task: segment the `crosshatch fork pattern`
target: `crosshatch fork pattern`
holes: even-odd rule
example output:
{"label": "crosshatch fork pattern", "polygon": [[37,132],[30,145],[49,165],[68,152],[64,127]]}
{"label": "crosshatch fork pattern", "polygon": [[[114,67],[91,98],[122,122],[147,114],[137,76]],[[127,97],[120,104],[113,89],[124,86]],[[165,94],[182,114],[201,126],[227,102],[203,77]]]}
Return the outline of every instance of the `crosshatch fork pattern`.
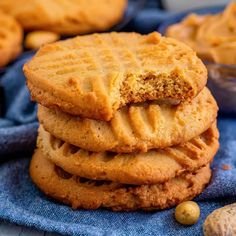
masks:
{"label": "crosshatch fork pattern", "polygon": [[[38,54],[37,63],[41,64],[39,67],[36,63],[32,68],[33,70],[41,72],[42,71],[48,72],[48,77],[51,78],[57,77],[57,75],[64,75],[66,79],[76,72],[80,73],[80,75],[76,74],[76,76],[85,77],[88,83],[92,83],[95,75],[104,78],[114,71],[121,74],[127,71],[143,71],[145,70],[144,66],[148,66],[148,63],[153,68],[151,60],[158,60],[158,64],[166,65],[164,63],[167,59],[171,63],[175,61],[182,66],[181,63],[177,62],[178,57],[182,56],[182,59],[189,63],[193,63],[192,66],[194,66],[194,61],[186,54],[191,53],[191,57],[195,54],[186,48],[182,48],[174,41],[165,41],[161,47],[159,48],[159,42],[155,42],[150,41],[150,44],[153,44],[153,50],[146,48],[149,47],[141,35],[133,34],[118,34],[114,33],[110,35],[106,34],[102,35],[96,34],[92,36],[76,37],[74,41],[69,40],[51,45],[45,46]],[[173,58],[164,58],[168,56]],[[63,66],[66,66],[63,72]],[[152,58],[147,58],[152,55]],[[176,55],[173,53],[177,51]],[[164,56],[165,51],[167,55]]]}
{"label": "crosshatch fork pattern", "polygon": [[64,172],[59,174],[55,169],[55,165],[49,161],[39,148],[33,156],[30,167],[30,173],[33,180],[40,189],[48,195],[70,205],[74,208],[96,209],[100,207],[105,207],[110,208],[115,211],[127,211],[141,209],[146,210],[163,209],[177,204],[185,200],[191,199],[200,193],[209,181],[211,174],[210,169],[208,165],[192,173],[186,173],[176,178],[171,179],[165,183],[153,185],[141,185],[135,186],[119,184],[114,182],[108,182],[92,181]]}
{"label": "crosshatch fork pattern", "polygon": [[[205,68],[194,52],[188,47],[181,43],[174,40],[162,37],[157,33],[153,33],[145,36],[134,33],[111,33],[109,34],[97,34],[86,36],[82,36],[56,43],[44,46],[30,62],[25,65],[24,69],[33,98],[49,107],[55,105],[69,113],[81,115],[87,117],[95,115],[90,118],[110,120],[115,110],[129,102],[138,102],[163,98],[184,99],[189,96],[196,96],[200,90],[205,85],[206,79],[206,73]],[[60,97],[61,102],[56,103],[50,96]],[[96,117],[96,113],[102,113],[100,117]],[[45,96],[44,102],[39,96]],[[74,108],[79,107],[82,111],[78,111]],[[66,101],[66,105],[62,105],[63,101]],[[35,86],[38,91],[35,93]],[[171,84],[167,82],[168,78]],[[74,107],[72,110],[72,103]]]}
{"label": "crosshatch fork pattern", "polygon": [[39,105],[38,115],[39,121],[48,132],[59,138],[84,149],[96,152],[107,151],[121,152],[128,153],[138,151],[146,151],[152,148],[162,148],[185,142],[197,136],[209,128],[216,118],[218,108],[216,103],[209,90],[206,87],[199,95],[190,102],[186,102],[176,106],[169,106],[164,104],[160,105],[153,103],[147,103],[136,105],[132,105],[124,107],[117,111],[110,122],[100,121],[89,119],[74,117],[62,112],[53,110]]}
{"label": "crosshatch fork pattern", "polygon": [[175,146],[162,149],[157,149],[151,150],[145,153],[136,153],[126,154],[106,152],[102,152],[98,153],[84,150],[67,143],[51,135],[42,128],[41,126],[39,130],[38,146],[52,162],[59,166],[70,173],[91,179],[108,180],[116,182],[131,184],[143,184],[158,183],[166,181],[171,178],[177,176],[183,172],[196,170],[210,162],[218,149],[219,144],[218,142],[219,134],[215,124],[201,135],[185,143]]}

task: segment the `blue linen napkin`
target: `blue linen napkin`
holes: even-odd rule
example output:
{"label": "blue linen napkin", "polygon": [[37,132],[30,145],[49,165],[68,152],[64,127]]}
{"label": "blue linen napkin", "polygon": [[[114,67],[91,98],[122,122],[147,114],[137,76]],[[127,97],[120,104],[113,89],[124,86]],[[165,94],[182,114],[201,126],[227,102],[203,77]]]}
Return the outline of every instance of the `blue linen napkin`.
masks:
{"label": "blue linen napkin", "polygon": [[[200,221],[195,225],[187,227],[179,224],[175,221],[173,215],[174,209],[150,213],[141,212],[127,213],[114,213],[106,210],[88,211],[82,210],[78,211],[74,211],[70,208],[45,197],[32,183],[28,174],[28,168],[30,155],[20,153],[20,151],[32,150],[35,144],[36,132],[38,125],[36,121],[36,107],[34,103],[30,102],[29,95],[22,72],[22,65],[30,58],[32,54],[27,54],[7,69],[7,71],[0,79],[0,85],[4,90],[5,109],[4,116],[0,118],[0,218],[23,225],[32,226],[46,231],[57,232],[68,235],[183,235],[188,236],[201,235],[202,229],[202,224],[207,215],[215,209],[219,207],[236,201],[236,163],[235,159],[236,149],[236,120],[232,117],[220,117],[218,123],[221,135],[221,148],[214,161],[213,166],[213,177],[211,183],[205,191],[196,199],[200,205],[202,210]],[[145,32],[149,32],[155,30],[161,20],[169,15],[161,10],[145,9],[130,23],[126,30]],[[222,164],[227,164],[231,166],[231,170],[222,170]],[[10,160],[6,161],[6,154],[13,153]]]}
{"label": "blue linen napkin", "polygon": [[25,78],[23,74],[22,67],[25,62],[34,54],[32,53],[25,53],[19,60],[12,65],[7,68],[5,74],[0,77],[0,86],[3,90],[0,106],[4,108],[3,114],[0,118],[0,158],[3,154],[7,154],[15,152],[20,151],[32,150],[34,146],[36,137],[37,126],[36,117],[36,107],[34,103],[30,101],[30,97],[29,92],[25,84]]}

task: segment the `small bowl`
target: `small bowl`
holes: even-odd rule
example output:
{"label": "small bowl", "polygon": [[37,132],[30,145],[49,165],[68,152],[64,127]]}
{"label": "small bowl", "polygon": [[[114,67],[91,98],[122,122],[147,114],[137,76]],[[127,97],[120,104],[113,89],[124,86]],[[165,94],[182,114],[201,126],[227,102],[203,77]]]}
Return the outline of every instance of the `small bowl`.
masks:
{"label": "small bowl", "polygon": [[[232,65],[220,64],[212,62],[208,62],[204,61],[204,65],[205,64],[208,70],[208,76],[209,76],[207,85],[210,89],[215,98],[222,113],[236,114],[236,65]],[[187,11],[170,16],[168,19],[161,23],[157,31],[164,35],[168,27],[181,21],[189,14],[194,13],[202,15],[207,14],[215,14],[223,11],[226,6],[218,6],[216,7],[210,7]]]}
{"label": "small bowl", "polygon": [[207,84],[211,91],[217,102],[221,112],[228,113],[232,113],[236,114],[236,65],[229,65],[221,64],[206,62],[206,67],[207,65],[209,79],[208,80],[208,84]]}

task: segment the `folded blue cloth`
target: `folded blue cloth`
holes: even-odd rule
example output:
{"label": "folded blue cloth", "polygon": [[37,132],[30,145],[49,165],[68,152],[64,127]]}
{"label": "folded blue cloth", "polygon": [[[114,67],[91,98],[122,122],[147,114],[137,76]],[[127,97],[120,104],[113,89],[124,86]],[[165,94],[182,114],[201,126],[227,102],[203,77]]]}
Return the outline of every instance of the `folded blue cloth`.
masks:
{"label": "folded blue cloth", "polygon": [[25,53],[15,64],[7,68],[5,74],[0,77],[0,86],[3,92],[0,106],[3,107],[3,115],[0,119],[0,156],[18,151],[25,151],[32,150],[34,146],[36,137],[37,126],[36,117],[36,108],[35,103],[31,102],[29,92],[26,86],[25,78],[23,74],[22,67],[27,60],[34,54],[32,53]]}
{"label": "folded blue cloth", "polygon": [[[195,225],[187,227],[179,224],[175,221],[173,215],[174,209],[157,212],[147,213],[143,212],[123,213],[114,213],[106,210],[88,211],[82,210],[78,211],[74,211],[70,208],[45,197],[32,183],[28,174],[28,167],[31,154],[22,154],[22,151],[28,151],[33,149],[35,144],[37,126],[36,115],[36,105],[30,101],[29,93],[25,85],[25,79],[22,73],[22,65],[33,55],[30,53],[25,55],[13,65],[8,68],[5,74],[0,77],[0,85],[4,91],[4,103],[5,109],[4,116],[0,118],[0,204],[0,218],[23,225],[31,226],[48,231],[57,232],[69,235],[181,235],[188,236],[201,235],[202,229],[202,224],[208,214],[219,207],[236,201],[236,163],[235,159],[236,149],[236,122],[235,118],[220,117],[218,123],[221,135],[220,143],[221,147],[213,163],[213,177],[211,183],[208,187],[196,200],[200,204],[201,210],[201,217],[198,223]],[[149,32],[155,30],[159,23],[169,15],[161,10],[146,9],[141,12],[129,25],[126,30],[145,32]],[[231,165],[231,170],[223,170],[222,165]],[[12,160],[6,160],[6,156],[8,159],[11,152]]]}

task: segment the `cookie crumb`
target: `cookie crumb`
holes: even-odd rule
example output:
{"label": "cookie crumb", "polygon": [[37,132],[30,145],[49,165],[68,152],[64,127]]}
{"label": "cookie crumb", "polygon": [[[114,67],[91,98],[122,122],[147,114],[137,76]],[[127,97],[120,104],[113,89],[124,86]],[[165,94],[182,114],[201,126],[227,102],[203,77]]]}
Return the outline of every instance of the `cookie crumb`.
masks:
{"label": "cookie crumb", "polygon": [[223,170],[230,170],[231,168],[231,166],[226,164],[223,164],[222,167]]}
{"label": "cookie crumb", "polygon": [[77,84],[76,80],[73,78],[69,78],[68,80],[68,84],[71,86],[76,86]]}
{"label": "cookie crumb", "polygon": [[158,32],[155,32],[151,33],[147,36],[146,41],[147,43],[154,44],[158,44],[160,42],[161,38],[161,34],[157,33]]}

